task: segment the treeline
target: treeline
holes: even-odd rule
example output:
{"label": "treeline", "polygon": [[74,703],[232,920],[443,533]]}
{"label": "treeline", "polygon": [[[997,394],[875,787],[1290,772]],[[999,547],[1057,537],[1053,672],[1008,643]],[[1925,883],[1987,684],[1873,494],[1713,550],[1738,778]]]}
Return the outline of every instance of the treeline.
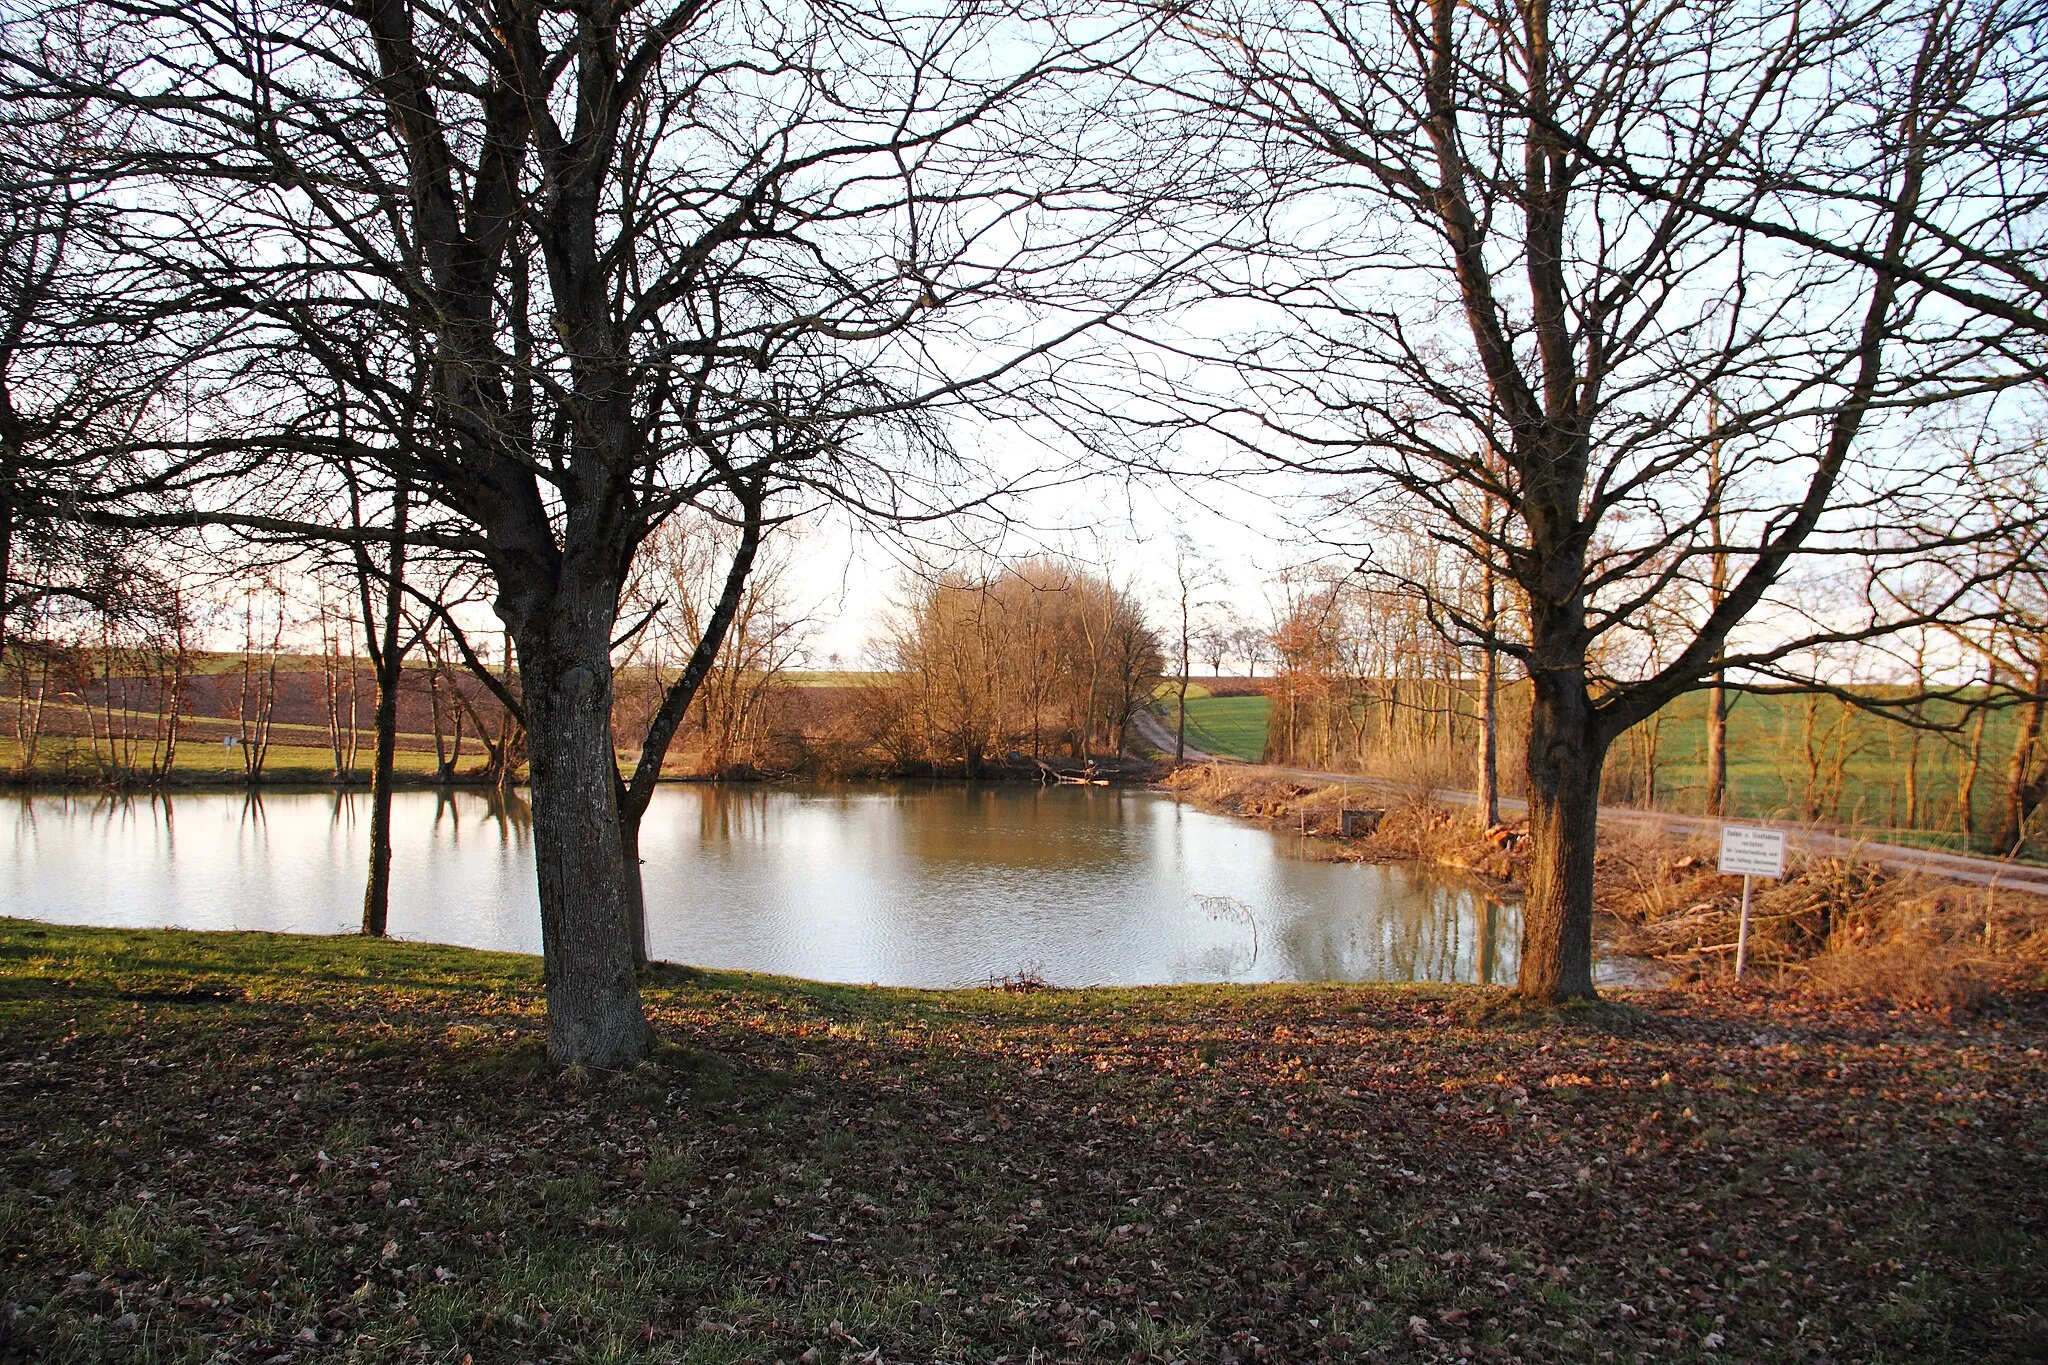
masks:
{"label": "treeline", "polygon": [[[1600,801],[1651,809],[1827,823],[2004,855],[2048,844],[2048,592],[2038,571],[2022,567],[1995,579],[1996,613],[1990,619],[1924,626],[1807,666],[1825,685],[1789,686],[1768,676],[1724,681],[1654,711],[1615,739],[1601,771]],[[1484,788],[1489,729],[1498,794],[1524,794],[1528,674],[1513,656],[1458,637],[1457,621],[1488,623],[1477,635],[1515,635],[1524,608],[1517,594],[1452,560],[1418,536],[1386,533],[1381,558],[1401,558],[1398,578],[1313,567],[1284,571],[1273,586],[1273,617],[1244,657],[1271,657],[1275,672],[1261,687],[1271,700],[1264,759],[1270,763],[1356,772],[1438,789]],[[1709,592],[1671,592],[1657,614],[1643,613],[1630,635],[1613,634],[1592,658],[1595,677],[1653,672],[1669,652],[1669,639],[1711,608]],[[1843,575],[1834,590],[1848,600],[1879,591],[1868,576]],[[1827,611],[1831,600],[1817,597],[1807,608]]]}
{"label": "treeline", "polygon": [[[1268,637],[1277,672],[1265,688],[1272,699],[1265,758],[1272,763],[1330,769],[1346,769],[1438,787],[1472,788],[1486,721],[1482,662],[1476,649],[1456,647],[1432,621],[1424,599],[1412,593],[1378,589],[1354,576],[1299,570],[1283,574],[1277,584],[1276,619]],[[1495,724],[1509,757],[1498,761],[1504,777],[1520,769],[1521,726]]]}
{"label": "treeline", "polygon": [[[269,633],[238,648],[200,648],[191,616],[164,621],[95,618],[80,630],[52,630],[12,641],[0,684],[7,729],[0,731],[0,779],[129,787],[165,784],[177,774],[209,780],[324,779],[346,784],[368,780],[379,690],[371,660],[350,648],[348,618],[309,618],[322,629],[316,648]],[[519,726],[500,701],[453,657],[446,641],[429,638],[415,648],[392,686],[398,749],[433,756],[431,765],[409,763],[439,781],[507,783],[523,776],[524,748]],[[516,670],[498,673],[515,690]]]}
{"label": "treeline", "polygon": [[967,776],[977,776],[991,755],[1017,752],[1038,760],[1060,754],[1082,760],[1126,750],[1134,713],[1148,701],[1164,669],[1161,641],[1129,587],[1060,560],[1035,558],[978,572],[954,570],[923,584],[904,607],[883,649],[898,678],[876,686],[880,741],[902,762],[958,763]]}

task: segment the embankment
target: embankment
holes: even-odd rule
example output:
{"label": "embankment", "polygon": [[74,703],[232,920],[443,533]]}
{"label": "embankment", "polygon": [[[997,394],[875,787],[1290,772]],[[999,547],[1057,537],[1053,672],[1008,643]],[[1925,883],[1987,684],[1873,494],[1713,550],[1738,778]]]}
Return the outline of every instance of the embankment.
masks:
{"label": "embankment", "polygon": [[[2048,898],[2007,889],[1960,884],[1851,857],[1794,857],[1783,881],[1758,883],[1752,899],[1751,968],[1780,987],[1827,995],[1862,996],[1949,1008],[1971,1008],[2017,993],[2048,991]],[[1338,838],[1342,808],[1370,804],[1360,788],[1304,781],[1270,769],[1233,765],[1184,766],[1164,780],[1166,787],[1208,808],[1288,826],[1329,842],[1322,856],[1372,862],[1417,861],[1483,878],[1502,894],[1512,895],[1524,879],[1526,860],[1516,829],[1490,840],[1468,810],[1444,807],[1418,791],[1389,806],[1374,835],[1358,839]],[[1596,859],[1595,898],[1602,936],[1614,952],[1665,961],[1681,980],[1721,981],[1732,975],[1742,879],[1717,874],[1713,843],[1631,825],[1603,831]]]}

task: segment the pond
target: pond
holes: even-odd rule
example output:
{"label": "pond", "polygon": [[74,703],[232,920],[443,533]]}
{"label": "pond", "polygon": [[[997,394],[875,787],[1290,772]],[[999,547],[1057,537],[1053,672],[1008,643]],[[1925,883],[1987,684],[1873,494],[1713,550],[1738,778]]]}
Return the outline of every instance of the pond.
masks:
{"label": "pond", "polygon": [[[667,785],[658,790],[641,835],[652,948],[657,957],[700,966],[889,985],[949,988],[1026,974],[1060,986],[1238,981],[1513,981],[1518,924],[1515,908],[1409,868],[1315,861],[1298,838],[1141,790],[930,783],[877,786]],[[271,791],[142,797],[15,795],[0,805],[0,913],[77,924],[344,933],[359,923],[369,804],[361,793]],[[540,949],[530,825],[522,797],[459,791],[396,794],[391,930],[394,936],[527,953]]]}

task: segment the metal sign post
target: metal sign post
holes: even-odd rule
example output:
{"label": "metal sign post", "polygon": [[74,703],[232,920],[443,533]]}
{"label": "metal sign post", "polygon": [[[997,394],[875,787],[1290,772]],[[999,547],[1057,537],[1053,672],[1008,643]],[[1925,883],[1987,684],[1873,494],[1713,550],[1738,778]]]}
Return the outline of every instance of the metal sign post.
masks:
{"label": "metal sign post", "polygon": [[1724,826],[1721,833],[1718,869],[1722,875],[1742,875],[1744,883],[1736,949],[1735,975],[1738,980],[1743,976],[1746,965],[1753,881],[1756,876],[1782,878],[1784,870],[1785,838],[1783,831],[1751,827]]}

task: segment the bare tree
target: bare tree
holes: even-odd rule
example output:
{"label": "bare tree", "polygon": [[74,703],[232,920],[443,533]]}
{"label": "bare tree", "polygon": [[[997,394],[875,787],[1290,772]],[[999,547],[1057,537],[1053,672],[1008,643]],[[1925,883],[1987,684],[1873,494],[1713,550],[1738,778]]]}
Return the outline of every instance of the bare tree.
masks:
{"label": "bare tree", "polygon": [[[366,651],[375,683],[369,865],[366,877],[361,930],[366,936],[381,937],[387,932],[390,886],[392,804],[398,731],[398,708],[406,658],[432,623],[432,615],[415,624],[407,620],[407,533],[412,501],[411,489],[402,477],[389,489],[384,527],[385,550],[381,564],[376,561],[365,538],[350,541],[353,577]],[[351,461],[344,460],[350,527],[356,531],[367,531],[362,483]]]}
{"label": "bare tree", "polygon": [[120,251],[113,241],[113,208],[56,169],[68,162],[80,132],[73,112],[0,108],[0,660],[14,635],[78,611],[129,618],[163,593],[161,566],[150,561],[151,542],[129,531],[81,523],[81,512],[158,510],[179,505],[202,460],[178,439],[213,407],[219,390],[196,381],[187,365],[194,353],[226,345],[233,328],[191,313],[191,294]]}
{"label": "bare tree", "polygon": [[249,583],[244,590],[242,633],[236,709],[237,724],[236,739],[246,781],[252,788],[261,781],[268,757],[278,696],[278,666],[287,625],[287,604],[284,594],[271,583]]}
{"label": "bare tree", "polygon": [[[612,729],[612,655],[621,592],[639,544],[675,509],[698,505],[744,528],[832,499],[882,518],[927,516],[987,495],[986,482],[950,458],[936,411],[1017,391],[1027,360],[1124,311],[1180,259],[1177,236],[1134,237],[1153,210],[1129,157],[1108,155],[1074,98],[1144,27],[1068,43],[1057,25],[994,9],[920,15],[848,6],[787,7],[685,0],[661,8],[380,0],[349,9],[201,0],[99,0],[65,16],[39,15],[38,42],[7,45],[18,83],[80,107],[129,140],[107,157],[125,175],[124,247],[238,304],[279,339],[281,411],[258,433],[310,459],[345,454],[419,498],[402,539],[412,548],[487,565],[498,613],[519,648],[521,695],[500,694],[527,734],[553,1058],[609,1068],[639,1059],[650,1045],[633,971],[630,835],[704,667],[693,659],[656,715],[630,776],[618,772]],[[412,375],[387,338],[420,338],[432,424],[411,442],[323,437],[298,368],[348,388],[353,411],[401,411]],[[205,509],[221,525],[355,545],[392,541],[301,505],[286,514]],[[709,666],[749,572],[759,534],[746,531],[700,650]],[[998,299],[1008,308],[1001,344],[974,319]]]}
{"label": "bare tree", "polygon": [[1178,626],[1176,639],[1177,647],[1175,764],[1185,761],[1186,707],[1191,671],[1191,661],[1200,633],[1193,622],[1193,613],[1200,605],[1193,599],[1215,581],[1215,569],[1197,557],[1192,540],[1181,532],[1174,539],[1174,584]]}
{"label": "bare tree", "polygon": [[342,607],[338,621],[336,609],[323,587],[318,608],[324,705],[334,780],[342,784],[353,780],[359,743],[358,684],[357,656],[354,647],[355,618],[352,610]]}
{"label": "bare tree", "polygon": [[1233,629],[1226,620],[1207,615],[1194,632],[1195,647],[1212,677],[1221,677],[1223,663],[1231,654]]}
{"label": "bare tree", "polygon": [[[1187,29],[1197,56],[1157,77],[1203,118],[1241,128],[1268,167],[1334,228],[1257,257],[1231,291],[1285,312],[1286,324],[1235,352],[1256,401],[1211,410],[1207,420],[1251,449],[1413,510],[1453,548],[1495,562],[1524,605],[1512,634],[1359,549],[1364,565],[1423,597],[1443,632],[1508,654],[1527,674],[1532,696],[1526,759],[1532,846],[1519,990],[1541,1001],[1590,995],[1593,855],[1601,771],[1614,740],[1719,671],[1816,686],[1814,646],[1912,626],[1928,616],[1879,608],[1793,625],[1775,594],[1811,564],[1873,554],[1890,573],[1976,541],[1997,518],[1954,471],[1911,452],[1902,407],[1997,393],[2031,374],[2000,311],[1921,307],[1937,288],[1921,266],[1958,232],[1980,241],[1996,230],[1974,189],[1998,155],[1977,139],[1986,92],[1969,57],[1989,43],[2007,69],[2039,63],[2023,23],[1953,6],[1671,6],[1651,14],[1599,6],[1394,0],[1332,6],[1207,5]],[[1717,604],[1655,667],[1629,639],[1645,606],[1693,592],[1720,555],[1730,570]],[[1799,199],[1825,208],[1834,250],[1788,249],[1757,217]],[[1738,633],[1768,603],[1773,631]]]}
{"label": "bare tree", "polygon": [[1161,646],[1134,593],[1111,579],[1060,560],[1037,558],[975,571],[954,569],[918,583],[895,623],[887,648],[911,695],[903,711],[923,726],[926,757],[960,759],[967,776],[977,776],[987,754],[1027,736],[1036,756],[1046,738],[1064,742],[1072,755],[1087,764],[1100,747],[1122,751],[1131,717],[1162,675]]}

